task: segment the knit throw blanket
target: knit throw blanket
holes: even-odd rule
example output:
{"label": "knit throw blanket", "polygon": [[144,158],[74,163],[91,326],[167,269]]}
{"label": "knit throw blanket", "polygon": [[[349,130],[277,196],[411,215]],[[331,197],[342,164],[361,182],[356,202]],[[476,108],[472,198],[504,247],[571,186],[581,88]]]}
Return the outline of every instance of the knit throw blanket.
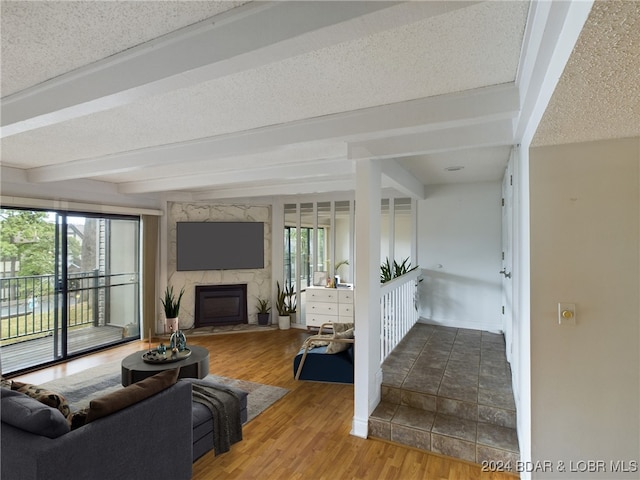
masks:
{"label": "knit throw blanket", "polygon": [[215,455],[229,451],[231,446],[235,443],[242,440],[242,429],[240,407],[240,399],[230,390],[222,386],[215,386],[192,383],[192,392],[193,400],[204,405],[211,411],[213,422],[213,427],[214,451]]}

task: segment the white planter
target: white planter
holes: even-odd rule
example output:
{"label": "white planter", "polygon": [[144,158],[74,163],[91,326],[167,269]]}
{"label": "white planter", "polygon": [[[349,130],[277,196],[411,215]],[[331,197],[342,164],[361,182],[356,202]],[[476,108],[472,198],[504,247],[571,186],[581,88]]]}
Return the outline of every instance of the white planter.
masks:
{"label": "white planter", "polygon": [[279,316],[278,319],[279,329],[284,330],[289,329],[290,327],[290,317],[291,316],[288,315],[284,316]]}
{"label": "white planter", "polygon": [[178,331],[179,327],[179,321],[178,317],[174,317],[176,318],[167,318],[166,321],[166,329],[167,333],[171,332],[175,332]]}

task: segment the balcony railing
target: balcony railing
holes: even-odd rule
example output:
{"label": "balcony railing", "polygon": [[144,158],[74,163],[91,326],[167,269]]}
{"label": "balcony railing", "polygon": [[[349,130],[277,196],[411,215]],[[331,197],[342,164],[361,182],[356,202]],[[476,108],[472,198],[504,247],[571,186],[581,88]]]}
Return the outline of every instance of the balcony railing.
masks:
{"label": "balcony railing", "polygon": [[[54,275],[35,275],[33,276],[9,277],[0,278],[0,340],[4,345],[53,334],[61,325],[61,300]],[[99,285],[105,279],[96,271],[69,273],[68,278],[67,303],[67,324],[69,328],[85,326],[99,326],[99,289],[105,285]]]}
{"label": "balcony railing", "polygon": [[418,320],[417,298],[418,292],[417,287],[421,273],[420,269],[416,269],[381,285],[381,314],[381,362],[383,362]]}

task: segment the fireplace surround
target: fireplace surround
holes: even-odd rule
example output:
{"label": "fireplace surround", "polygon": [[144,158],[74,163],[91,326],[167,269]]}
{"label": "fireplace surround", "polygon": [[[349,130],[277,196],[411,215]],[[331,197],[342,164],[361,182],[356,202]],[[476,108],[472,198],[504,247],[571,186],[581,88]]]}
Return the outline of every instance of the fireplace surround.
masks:
{"label": "fireplace surround", "polygon": [[232,284],[228,285],[200,285],[195,287],[195,328],[211,326],[236,325],[237,324],[248,323],[247,306],[247,284]]}

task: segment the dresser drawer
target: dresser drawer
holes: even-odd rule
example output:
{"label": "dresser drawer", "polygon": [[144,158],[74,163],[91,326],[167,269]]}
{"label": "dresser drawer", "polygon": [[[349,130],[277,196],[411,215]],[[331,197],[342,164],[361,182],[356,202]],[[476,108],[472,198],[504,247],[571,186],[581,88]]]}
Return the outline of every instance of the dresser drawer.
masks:
{"label": "dresser drawer", "polygon": [[338,312],[339,316],[344,317],[349,317],[353,318],[354,312],[354,308],[352,304],[346,304],[340,303],[338,307]]}
{"label": "dresser drawer", "polygon": [[319,327],[326,323],[333,323],[338,321],[338,317],[334,315],[327,315],[311,314],[307,313],[306,318],[306,327]]}
{"label": "dresser drawer", "polygon": [[337,289],[338,295],[339,303],[344,303],[353,304],[354,302],[354,294],[353,290],[345,290]]}
{"label": "dresser drawer", "polygon": [[339,311],[337,303],[317,302],[308,302],[306,308],[308,314],[329,315],[338,315]]}
{"label": "dresser drawer", "polygon": [[338,302],[338,293],[336,289],[325,288],[313,289],[306,289],[306,294],[307,302]]}

